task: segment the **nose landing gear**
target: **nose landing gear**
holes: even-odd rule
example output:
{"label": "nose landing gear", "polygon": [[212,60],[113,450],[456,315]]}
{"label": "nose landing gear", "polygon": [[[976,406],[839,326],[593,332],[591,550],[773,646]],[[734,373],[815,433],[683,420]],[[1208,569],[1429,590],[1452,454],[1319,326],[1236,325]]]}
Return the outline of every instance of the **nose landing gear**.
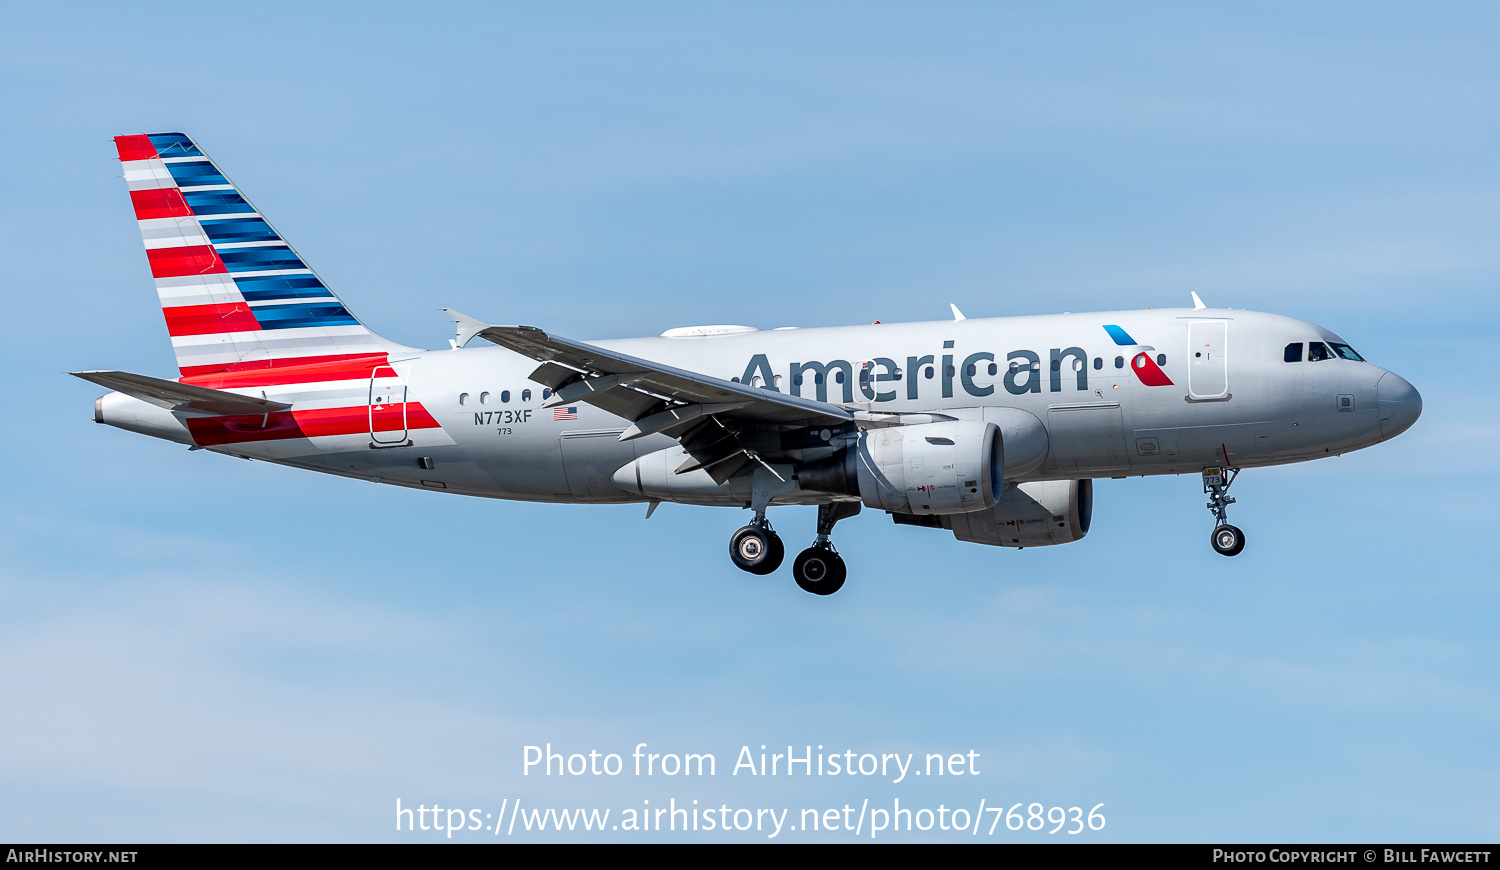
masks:
{"label": "nose landing gear", "polygon": [[1227,523],[1227,506],[1236,502],[1235,498],[1227,496],[1227,491],[1239,474],[1239,469],[1233,468],[1211,467],[1202,470],[1204,491],[1209,497],[1208,508],[1215,516],[1216,523],[1211,535],[1211,545],[1216,552],[1226,556],[1237,556],[1245,547],[1245,535],[1240,529]]}
{"label": "nose landing gear", "polygon": [[1243,532],[1235,526],[1228,524],[1216,526],[1212,533],[1211,542],[1214,551],[1226,556],[1234,556],[1241,552],[1245,545],[1245,537]]}

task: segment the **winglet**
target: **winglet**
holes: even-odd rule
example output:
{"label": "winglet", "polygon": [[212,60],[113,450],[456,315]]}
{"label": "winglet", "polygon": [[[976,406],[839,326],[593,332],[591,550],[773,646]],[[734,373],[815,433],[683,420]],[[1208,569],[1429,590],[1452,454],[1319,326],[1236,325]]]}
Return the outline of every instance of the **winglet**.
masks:
{"label": "winglet", "polygon": [[450,344],[455,350],[464,346],[483,330],[490,325],[449,308],[443,308],[444,313],[448,315],[456,324],[456,337],[450,340]]}
{"label": "winglet", "polygon": [[950,303],[950,308],[953,314],[955,322],[966,320],[965,316],[954,303]]}
{"label": "winglet", "polygon": [[1207,307],[1195,291],[1190,291],[1190,294],[1193,301],[1195,310],[1201,310]]}

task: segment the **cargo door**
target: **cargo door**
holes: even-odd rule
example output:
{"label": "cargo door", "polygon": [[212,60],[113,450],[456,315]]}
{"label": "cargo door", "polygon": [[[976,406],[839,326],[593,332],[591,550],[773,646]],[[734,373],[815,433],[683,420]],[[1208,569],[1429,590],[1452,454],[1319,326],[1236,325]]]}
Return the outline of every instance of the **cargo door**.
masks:
{"label": "cargo door", "polygon": [[622,429],[569,431],[561,434],[561,449],[564,471],[569,491],[573,497],[586,501],[632,501],[631,496],[613,484],[612,477],[616,470],[637,459],[636,448],[640,441],[619,442]]}
{"label": "cargo door", "polygon": [[1076,473],[1081,478],[1107,475],[1130,467],[1125,445],[1122,409],[1118,402],[1055,404],[1049,407],[1046,423],[1049,447],[1049,467],[1069,473]]}

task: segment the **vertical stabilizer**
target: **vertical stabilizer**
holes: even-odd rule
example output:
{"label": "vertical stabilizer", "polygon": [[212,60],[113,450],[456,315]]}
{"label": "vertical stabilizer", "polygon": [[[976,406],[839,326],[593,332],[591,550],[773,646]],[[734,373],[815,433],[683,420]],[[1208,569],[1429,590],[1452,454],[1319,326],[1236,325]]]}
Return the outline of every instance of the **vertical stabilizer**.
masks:
{"label": "vertical stabilizer", "polygon": [[191,138],[179,132],[115,137],[115,141],[180,370],[185,379],[225,372],[252,378],[257,370],[347,362],[359,366],[372,358],[383,362],[389,351],[405,349],[378,336],[359,321]]}

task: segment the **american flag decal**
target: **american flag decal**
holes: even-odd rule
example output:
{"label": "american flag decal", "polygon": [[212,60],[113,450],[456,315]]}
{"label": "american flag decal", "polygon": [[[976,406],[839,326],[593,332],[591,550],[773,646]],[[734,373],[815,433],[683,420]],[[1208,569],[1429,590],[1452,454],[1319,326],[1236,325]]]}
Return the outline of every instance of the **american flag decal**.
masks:
{"label": "american flag decal", "polygon": [[578,419],[578,406],[556,407],[553,412],[553,417],[554,421],[574,421]]}

